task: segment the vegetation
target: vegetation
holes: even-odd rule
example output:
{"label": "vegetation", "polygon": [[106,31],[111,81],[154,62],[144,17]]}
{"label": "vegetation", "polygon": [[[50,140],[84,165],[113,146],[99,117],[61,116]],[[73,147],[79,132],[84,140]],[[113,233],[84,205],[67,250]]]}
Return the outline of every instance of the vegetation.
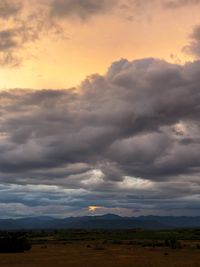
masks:
{"label": "vegetation", "polygon": [[28,240],[25,236],[21,235],[18,233],[9,233],[5,234],[0,237],[0,253],[7,253],[22,252],[27,251],[31,249],[31,245]]}
{"label": "vegetation", "polygon": [[143,247],[167,247],[173,249],[180,249],[188,245],[187,239],[194,242],[195,247],[199,249],[200,245],[200,229],[191,229],[159,230],[143,230],[139,229],[129,230],[83,230],[36,230],[17,232],[0,232],[0,253],[7,250],[20,251],[25,251],[30,249],[32,244],[42,244],[59,243],[63,242],[68,243],[74,242],[85,241],[95,242],[99,244],[128,245],[137,245]]}
{"label": "vegetation", "polygon": [[[26,267],[49,267],[53,266],[62,267],[66,266],[75,267],[84,266],[91,267],[95,266],[114,267],[169,267],[200,267],[200,233],[199,229],[150,231],[138,229],[139,230],[122,230],[118,231],[92,230],[51,230],[47,231],[42,230],[17,232],[0,232],[0,266],[7,267],[17,266]],[[15,253],[12,257],[6,254],[9,252]],[[29,253],[16,253],[27,251]],[[32,245],[33,249],[30,249]]]}
{"label": "vegetation", "polygon": [[[127,230],[83,230],[38,230],[26,231],[19,233],[27,237],[31,242],[56,241],[68,241],[66,242],[75,241],[98,241],[100,240],[112,243],[121,244],[125,242],[126,243],[134,242],[134,244],[146,241],[150,242],[157,243],[161,242],[167,246],[174,246],[171,244],[178,241],[191,240],[196,241],[200,240],[200,229],[185,229],[163,230],[143,230],[139,229]],[[0,232],[0,237],[3,233],[5,232]]]}

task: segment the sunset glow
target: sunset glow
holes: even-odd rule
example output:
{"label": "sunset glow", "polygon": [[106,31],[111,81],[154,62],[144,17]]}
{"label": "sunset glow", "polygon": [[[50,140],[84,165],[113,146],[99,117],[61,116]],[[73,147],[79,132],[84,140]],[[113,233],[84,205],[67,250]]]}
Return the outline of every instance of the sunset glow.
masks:
{"label": "sunset glow", "polygon": [[95,212],[102,207],[98,206],[89,206],[88,209],[90,212]]}
{"label": "sunset glow", "polygon": [[200,0],[194,0],[59,0],[0,0],[0,202],[0,218],[18,218],[39,215],[43,216],[62,217],[112,213],[124,216],[141,215],[199,215],[200,181],[200,27]]}

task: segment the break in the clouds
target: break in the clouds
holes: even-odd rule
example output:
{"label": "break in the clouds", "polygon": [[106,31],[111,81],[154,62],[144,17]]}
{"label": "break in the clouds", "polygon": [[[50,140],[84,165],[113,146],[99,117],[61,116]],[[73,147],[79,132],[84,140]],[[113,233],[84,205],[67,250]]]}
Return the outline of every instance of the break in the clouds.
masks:
{"label": "break in the clouds", "polygon": [[[27,214],[44,213],[54,215],[84,214],[88,212],[87,206],[99,206],[98,212],[107,211],[115,211],[120,214],[130,214],[134,211],[138,214],[197,214],[199,209],[200,185],[199,181],[200,165],[199,151],[200,147],[199,133],[200,95],[200,61],[189,63],[182,66],[151,58],[131,62],[125,59],[113,63],[105,76],[96,74],[89,77],[77,88],[65,90],[20,90],[0,91],[0,161],[1,199],[1,215],[9,216],[9,210],[13,213],[13,207],[18,206],[16,216]],[[58,214],[52,213],[53,209]]]}
{"label": "break in the clouds", "polygon": [[62,34],[62,38],[65,38],[65,31],[63,25],[60,21],[69,21],[73,19],[81,21],[87,21],[96,15],[108,13],[117,5],[117,1],[109,0],[98,1],[94,0],[83,0],[85,1],[73,0],[44,1],[30,0],[32,1],[20,0],[2,0],[0,3],[0,20],[1,24],[0,33],[0,62],[1,66],[12,67],[17,67],[21,65],[26,58],[30,57],[30,54],[25,55],[21,52],[28,50],[27,48],[36,41],[41,40],[48,35],[54,37],[55,35]]}
{"label": "break in the clouds", "polygon": [[[124,215],[158,214],[163,215],[199,215],[200,183],[199,179],[200,167],[199,151],[200,147],[200,127],[199,123],[200,105],[200,61],[189,62],[182,65],[169,63],[164,60],[154,59],[154,53],[163,58],[169,58],[172,53],[179,57],[178,51],[186,44],[183,51],[198,59],[200,54],[200,31],[198,26],[194,28],[188,44],[186,39],[193,26],[198,24],[196,8],[200,1],[179,0],[175,1],[106,0],[102,1],[92,0],[49,0],[1,0],[0,5],[0,43],[1,85],[10,88],[10,81],[14,80],[15,87],[26,87],[29,81],[35,80],[36,87],[45,88],[43,81],[47,80],[51,88],[60,87],[59,80],[66,84],[73,74],[76,85],[90,69],[103,73],[107,64],[122,56],[126,58],[143,58],[132,61],[122,59],[113,63],[104,75],[96,74],[87,77],[79,86],[64,90],[20,90],[0,90],[0,216],[27,216],[41,214],[63,216],[87,214],[91,212],[102,213],[113,212]],[[195,23],[187,8],[195,14]],[[186,62],[186,55],[180,54],[184,57],[180,62]],[[153,58],[145,58],[148,53]],[[12,69],[2,67],[17,67]]]}
{"label": "break in the clouds", "polygon": [[[168,1],[152,0],[154,1],[134,0],[105,0],[101,1],[93,0],[32,0],[2,0],[0,3],[0,67],[21,67],[23,63],[38,56],[34,53],[47,38],[49,43],[62,42],[67,50],[71,29],[75,29],[79,25],[80,29],[83,22],[85,27],[91,24],[95,25],[95,18],[101,19],[103,24],[106,17],[106,28],[114,27],[117,20],[121,19],[121,26],[127,21],[127,28],[134,21],[141,24],[147,21],[153,21],[153,17],[160,12],[166,13],[166,6],[171,13],[170,9],[185,6],[193,6],[199,4],[199,1],[186,0]],[[111,33],[101,37],[106,41]],[[91,38],[88,42],[93,43],[95,39]],[[41,51],[40,57],[46,53]],[[76,44],[76,38],[74,35],[75,43]],[[146,43],[143,39],[142,43]],[[170,55],[173,51],[169,51]],[[124,31],[127,31],[125,26]],[[102,34],[100,30],[99,34]],[[132,43],[133,41],[127,41]],[[83,42],[83,40],[78,42]]]}

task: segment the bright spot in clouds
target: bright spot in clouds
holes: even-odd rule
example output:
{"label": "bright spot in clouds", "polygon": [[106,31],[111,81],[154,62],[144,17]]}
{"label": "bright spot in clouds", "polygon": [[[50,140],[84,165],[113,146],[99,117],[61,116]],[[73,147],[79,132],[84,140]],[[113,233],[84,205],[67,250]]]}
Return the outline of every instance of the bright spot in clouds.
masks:
{"label": "bright spot in clouds", "polygon": [[154,185],[153,182],[152,182],[148,180],[139,178],[131,177],[126,176],[122,182],[120,184],[121,187],[125,189],[139,189],[141,190],[146,188],[150,188]]}
{"label": "bright spot in clouds", "polygon": [[89,206],[88,209],[90,212],[95,212],[99,209],[103,207],[98,206]]}
{"label": "bright spot in clouds", "polygon": [[176,133],[182,135],[186,133],[187,131],[187,129],[184,123],[182,122],[180,122],[176,124],[174,128],[175,128]]}

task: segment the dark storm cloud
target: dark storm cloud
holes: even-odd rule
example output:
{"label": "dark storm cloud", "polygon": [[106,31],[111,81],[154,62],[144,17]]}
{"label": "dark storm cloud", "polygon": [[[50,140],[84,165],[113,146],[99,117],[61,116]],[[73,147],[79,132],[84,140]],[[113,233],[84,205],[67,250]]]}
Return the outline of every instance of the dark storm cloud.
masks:
{"label": "dark storm cloud", "polygon": [[[181,66],[150,58],[130,62],[125,59],[113,63],[104,77],[97,74],[88,77],[78,88],[67,90],[11,90],[0,92],[0,208],[0,216],[19,216],[40,214],[61,215],[78,215],[87,213],[87,206],[94,205],[101,206],[103,212],[121,212],[126,214],[127,210],[136,210],[142,214],[165,214],[169,211],[173,214],[197,214],[199,206],[200,143],[199,139],[200,129],[199,119],[200,109],[200,60]],[[96,15],[111,11],[115,7],[111,1],[41,1],[42,6],[38,6],[26,17],[20,15],[23,10],[23,1],[0,1],[0,20],[12,23],[0,31],[0,61],[2,65],[15,66],[21,63],[20,51],[27,45],[41,38],[41,34],[57,29],[59,18],[87,20]],[[197,26],[192,34],[190,44],[184,49],[199,58],[200,30]],[[122,11],[131,7],[135,10],[145,8],[145,1],[124,1],[120,7]],[[172,8],[198,3],[196,1],[169,1],[166,5]],[[148,6],[159,1],[152,1]]]}
{"label": "dark storm cloud", "polygon": [[[199,111],[200,107],[199,82],[199,72],[200,62],[191,63],[184,66],[175,65],[152,59],[145,59],[132,62],[122,60],[113,64],[105,77],[94,75],[85,80],[80,87],[81,93],[79,94],[74,91],[52,91],[48,90],[38,91],[15,91],[1,92],[1,125],[0,130],[2,135],[0,168],[2,172],[18,172],[56,167],[66,164],[85,163],[97,168],[101,165],[109,177],[117,177],[116,172],[121,176],[126,175],[140,176],[150,179],[155,179],[176,174],[199,172],[199,164],[197,136],[199,132]],[[184,140],[190,139],[186,146]]]}

